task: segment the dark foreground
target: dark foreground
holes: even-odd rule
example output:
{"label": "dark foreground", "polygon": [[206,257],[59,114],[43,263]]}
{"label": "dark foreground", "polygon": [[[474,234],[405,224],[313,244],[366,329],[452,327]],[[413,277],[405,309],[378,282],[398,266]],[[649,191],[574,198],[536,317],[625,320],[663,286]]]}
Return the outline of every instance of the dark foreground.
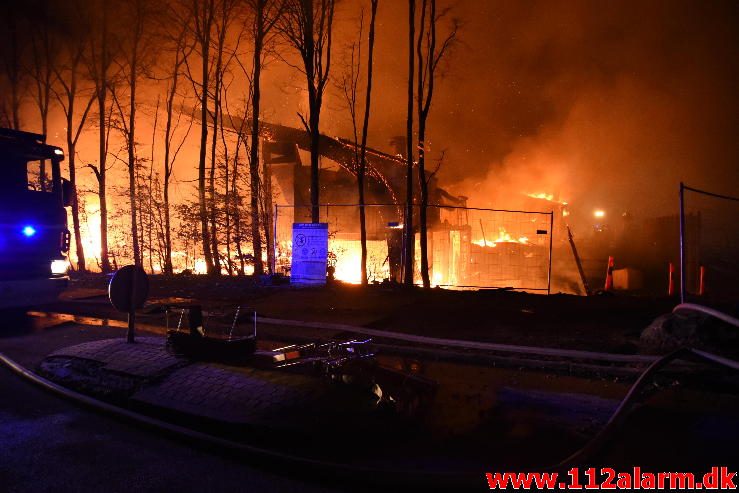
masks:
{"label": "dark foreground", "polygon": [[10,493],[75,492],[163,492],[167,491],[190,492],[221,491],[340,491],[291,478],[284,472],[253,468],[247,463],[150,432],[80,408],[30,385],[4,368],[0,368],[0,486],[0,490]]}
{"label": "dark foreground", "polygon": [[[196,276],[157,276],[150,276],[150,302],[159,302],[191,300],[209,306],[241,306],[255,309],[263,317],[356,325],[376,329],[434,337],[510,344],[631,354],[638,353],[641,331],[659,315],[670,312],[677,303],[676,299],[610,294],[587,297],[559,294],[549,296],[502,290],[454,291],[439,289],[425,290],[388,285],[373,285],[365,287],[338,282],[321,288],[293,288],[288,284],[276,284],[267,279]],[[73,279],[66,297],[78,301],[74,306],[64,302],[56,306],[59,311],[77,310],[81,313],[92,308],[101,317],[103,305],[83,306],[87,302],[106,294],[108,277],[98,274],[90,274]],[[110,308],[107,315],[116,315]]]}
{"label": "dark foreground", "polygon": [[[10,491],[120,491],[133,488],[139,491],[320,491],[326,484],[326,475],[309,474],[297,477],[290,469],[260,462],[257,470],[252,460],[211,449],[196,448],[80,409],[74,404],[48,396],[4,370],[0,374],[0,435],[3,445],[0,478]],[[457,449],[438,447],[438,469],[460,466],[477,470],[481,488],[485,488],[484,471],[528,469],[551,465],[577,449],[598,431],[629,386],[615,379],[588,379],[511,368],[501,369],[423,359],[416,361],[425,373],[441,383],[438,407],[434,410],[436,430],[458,431]],[[591,459],[592,463],[623,469],[637,465],[654,470],[689,470],[700,472],[715,464],[736,468],[734,445],[739,438],[739,411],[735,394],[709,374],[703,385],[700,380],[686,383],[660,378],[604,448]],[[36,319],[29,327],[3,325],[0,350],[30,369],[37,369],[48,353],[85,342],[123,337],[121,328],[61,323],[57,320]],[[315,452],[327,451],[348,462],[366,455],[362,426],[348,429],[343,440],[334,438],[302,444]],[[380,448],[375,451],[375,463],[393,454]],[[355,491],[357,486],[344,482],[327,487]],[[406,461],[413,461],[413,443],[407,443]],[[435,455],[426,440],[423,456]]]}

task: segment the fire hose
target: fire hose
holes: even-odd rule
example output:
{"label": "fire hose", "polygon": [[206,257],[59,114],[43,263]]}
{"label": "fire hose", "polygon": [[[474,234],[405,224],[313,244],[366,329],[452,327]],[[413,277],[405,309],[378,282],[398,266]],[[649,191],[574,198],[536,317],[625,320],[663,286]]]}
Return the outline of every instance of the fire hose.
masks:
{"label": "fire hose", "polygon": [[[704,362],[728,368],[735,371],[739,371],[739,362],[717,355],[696,349],[685,347],[674,351],[653,362],[637,379],[601,431],[583,447],[559,463],[555,469],[580,463],[590,457],[611,437],[614,432],[623,422],[629,407],[638,399],[638,394],[649,381],[650,377],[673,361],[680,359],[697,359]],[[712,316],[729,324],[739,328],[739,320],[715,309],[696,304],[684,303],[678,305],[673,309],[673,313],[684,310],[695,311]]]}
{"label": "fire hose", "polygon": [[[190,429],[112,405],[62,387],[37,375],[0,352],[0,362],[16,373],[34,383],[63,397],[99,411],[162,431],[166,433],[206,444],[244,453],[254,457],[291,465],[309,471],[329,472],[352,481],[362,477],[362,481],[382,482],[387,481],[395,485],[404,484],[410,486],[428,485],[432,487],[467,486],[479,486],[482,479],[482,473],[456,471],[452,472],[404,471],[358,466],[308,458],[253,446]],[[600,432],[583,446],[565,459],[553,466],[524,468],[530,470],[563,471],[570,467],[583,464],[601,450],[606,443],[624,422],[631,407],[638,400],[640,391],[649,383],[652,376],[672,362],[679,359],[695,360],[739,371],[739,362],[708,352],[686,347],[677,350],[654,361],[636,380]],[[687,309],[702,312],[720,319],[739,328],[739,320],[716,310],[698,305],[683,304],[677,306],[674,311]]]}
{"label": "fire hose", "polygon": [[690,303],[683,303],[678,305],[673,309],[673,313],[686,310],[689,311],[694,311],[706,314],[712,316],[733,326],[739,328],[739,319],[733,317],[717,310],[702,305]]}

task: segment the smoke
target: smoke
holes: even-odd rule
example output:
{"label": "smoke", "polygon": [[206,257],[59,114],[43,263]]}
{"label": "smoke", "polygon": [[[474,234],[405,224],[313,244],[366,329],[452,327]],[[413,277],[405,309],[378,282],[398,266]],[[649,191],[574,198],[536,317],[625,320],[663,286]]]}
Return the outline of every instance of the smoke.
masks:
{"label": "smoke", "polygon": [[[525,193],[551,193],[576,208],[601,207],[657,215],[675,211],[677,182],[737,195],[739,180],[736,165],[739,154],[739,106],[736,95],[738,63],[734,48],[739,45],[739,3],[731,1],[594,0],[438,0],[440,5],[452,5],[452,15],[461,19],[460,42],[443,63],[443,76],[437,83],[429,123],[431,160],[444,156],[438,176],[442,187],[468,198],[471,206],[517,207]],[[391,152],[390,139],[405,132],[407,57],[407,2],[384,0],[379,5],[373,98],[369,138],[370,146]],[[278,60],[271,60],[263,72],[263,119],[301,128],[297,112],[306,110],[304,75]],[[337,12],[332,77],[340,78],[344,46],[357,38],[358,7],[369,2],[356,0],[342,2]],[[328,89],[320,126],[327,135],[351,136],[350,121],[339,90]],[[191,139],[182,152],[176,174],[183,185],[193,179],[197,139]],[[141,90],[144,120],[150,118],[163,84],[143,83]],[[91,123],[80,141],[80,163],[91,162],[96,154],[95,128]],[[49,141],[63,146],[64,123],[57,108],[52,109]],[[236,111],[246,82],[236,77],[230,93],[232,111]],[[143,121],[140,135],[148,135],[152,122]],[[300,65],[288,49],[283,56]],[[181,195],[190,194],[189,186],[182,185]],[[25,110],[35,112],[28,100]],[[83,182],[92,178],[83,173]]]}
{"label": "smoke", "polygon": [[736,138],[739,110],[736,97],[737,77],[737,4],[732,2],[516,2],[468,2],[458,6],[466,23],[464,33],[465,44],[450,62],[449,75],[441,84],[431,126],[436,149],[448,149],[441,175],[456,193],[470,196],[470,204],[482,206],[515,207],[525,193],[549,193],[582,208],[602,207],[646,215],[666,214],[675,211],[677,185],[680,180],[725,193],[737,194],[739,175],[736,170],[739,147]]}

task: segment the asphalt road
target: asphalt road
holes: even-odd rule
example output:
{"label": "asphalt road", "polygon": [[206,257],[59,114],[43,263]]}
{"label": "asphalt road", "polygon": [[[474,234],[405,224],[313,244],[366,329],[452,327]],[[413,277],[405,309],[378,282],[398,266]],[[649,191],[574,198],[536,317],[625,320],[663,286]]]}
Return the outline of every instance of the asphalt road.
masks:
{"label": "asphalt road", "polygon": [[[292,491],[321,492],[342,490],[301,480],[299,476],[277,469],[251,466],[247,460],[229,456],[122,422],[80,407],[37,387],[0,365],[0,491],[5,492],[182,492],[287,492]],[[32,368],[35,360],[53,346],[62,343],[70,336],[70,327],[40,326],[36,324],[10,333],[2,323],[0,337],[0,350]],[[106,330],[84,331],[71,335],[76,341],[110,336]]]}

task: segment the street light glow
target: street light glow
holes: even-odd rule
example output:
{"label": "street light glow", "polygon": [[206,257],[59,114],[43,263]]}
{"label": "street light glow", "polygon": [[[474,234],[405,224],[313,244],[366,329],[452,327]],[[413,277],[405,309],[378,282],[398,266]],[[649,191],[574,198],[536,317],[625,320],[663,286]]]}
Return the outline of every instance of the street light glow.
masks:
{"label": "street light glow", "polygon": [[598,209],[594,211],[594,217],[599,218],[599,219],[605,217],[605,211]]}

